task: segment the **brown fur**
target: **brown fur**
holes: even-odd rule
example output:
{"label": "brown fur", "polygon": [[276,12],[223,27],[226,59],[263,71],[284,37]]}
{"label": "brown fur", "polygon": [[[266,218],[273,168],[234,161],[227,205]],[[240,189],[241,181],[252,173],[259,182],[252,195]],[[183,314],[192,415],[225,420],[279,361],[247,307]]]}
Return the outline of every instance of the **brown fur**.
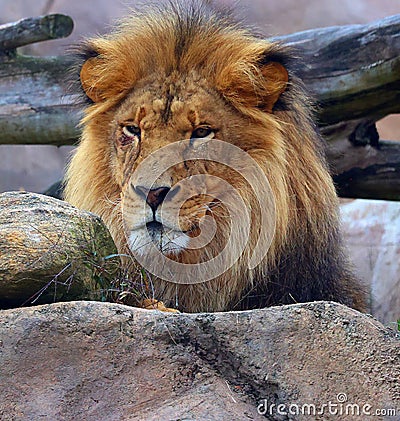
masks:
{"label": "brown fur", "polygon": [[[361,284],[351,273],[344,255],[338,230],[338,203],[334,187],[321,152],[320,140],[310,116],[309,104],[300,82],[290,69],[291,53],[286,47],[260,39],[200,3],[193,2],[188,6],[179,5],[154,8],[130,16],[110,35],[89,40],[82,49],[81,84],[90,102],[83,120],[83,136],[67,172],[66,199],[76,206],[100,214],[108,227],[121,253],[129,253],[123,226],[122,207],[128,224],[136,219],[139,200],[132,189],[130,177],[133,171],[144,158],[161,147],[183,138],[189,138],[193,129],[205,123],[216,130],[218,138],[236,145],[249,153],[265,171],[274,194],[277,208],[276,234],[267,256],[255,270],[248,270],[244,258],[224,274],[209,282],[191,285],[177,285],[154,278],[155,298],[186,311],[219,311],[316,300],[335,300],[360,310],[366,310],[366,294]],[[254,195],[238,174],[224,171],[210,164],[205,170],[228,180],[232,185],[241,187],[241,194],[252,210],[251,240],[245,255],[251,249],[258,234],[260,221]],[[222,208],[213,214],[219,226],[216,239],[202,250],[190,253],[184,251],[174,259],[184,262],[202,261],[217,253],[227,240],[228,223]],[[182,223],[192,224],[198,219],[201,205],[213,199],[202,197],[184,205],[180,215]],[[125,145],[121,127],[133,123],[142,128],[142,139],[133,145]],[[168,174],[171,185],[200,170],[182,165],[171,170]]]}

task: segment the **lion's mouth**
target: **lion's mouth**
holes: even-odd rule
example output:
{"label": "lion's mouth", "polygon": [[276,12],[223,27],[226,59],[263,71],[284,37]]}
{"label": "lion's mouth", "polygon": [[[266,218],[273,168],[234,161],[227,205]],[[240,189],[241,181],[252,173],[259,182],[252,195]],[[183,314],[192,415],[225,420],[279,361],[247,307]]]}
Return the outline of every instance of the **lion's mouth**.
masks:
{"label": "lion's mouth", "polygon": [[147,223],[146,222],[146,227],[149,234],[152,238],[164,232],[164,225],[161,223],[157,221],[152,221]]}
{"label": "lion's mouth", "polygon": [[189,238],[187,233],[169,227],[157,221],[154,220],[141,227],[131,231],[129,237],[129,246],[132,251],[142,255],[148,253],[152,246],[156,246],[157,249],[164,254],[171,254],[176,255],[183,251],[188,246]]}
{"label": "lion's mouth", "polygon": [[173,234],[175,237],[177,234],[186,235],[190,235],[194,228],[187,231],[179,230],[176,229],[168,226],[158,221],[154,220],[150,222],[147,222],[145,226],[146,226],[147,231],[152,238],[157,236],[158,235],[162,234],[167,235],[167,236]]}

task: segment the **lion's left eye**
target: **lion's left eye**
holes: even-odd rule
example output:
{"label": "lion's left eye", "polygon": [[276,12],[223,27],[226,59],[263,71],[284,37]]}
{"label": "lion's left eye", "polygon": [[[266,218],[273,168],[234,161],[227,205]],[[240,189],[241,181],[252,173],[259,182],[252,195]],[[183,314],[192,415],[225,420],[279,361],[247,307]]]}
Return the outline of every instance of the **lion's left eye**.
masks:
{"label": "lion's left eye", "polygon": [[211,128],[207,127],[199,127],[193,131],[191,136],[192,140],[194,138],[213,138],[215,134],[215,133]]}
{"label": "lion's left eye", "polygon": [[140,140],[141,131],[142,130],[138,127],[134,125],[126,125],[128,126],[124,126],[122,130],[123,134],[128,137],[138,137]]}

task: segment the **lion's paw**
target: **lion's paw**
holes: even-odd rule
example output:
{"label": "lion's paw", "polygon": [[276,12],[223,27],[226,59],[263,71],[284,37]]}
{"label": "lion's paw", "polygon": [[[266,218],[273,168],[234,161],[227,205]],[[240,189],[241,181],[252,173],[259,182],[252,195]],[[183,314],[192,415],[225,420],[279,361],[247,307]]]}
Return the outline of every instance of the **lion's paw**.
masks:
{"label": "lion's paw", "polygon": [[156,310],[164,312],[167,312],[180,313],[179,310],[171,308],[166,307],[162,301],[159,301],[155,299],[153,299],[147,298],[149,299],[144,299],[141,303],[141,308],[147,309],[150,310]]}

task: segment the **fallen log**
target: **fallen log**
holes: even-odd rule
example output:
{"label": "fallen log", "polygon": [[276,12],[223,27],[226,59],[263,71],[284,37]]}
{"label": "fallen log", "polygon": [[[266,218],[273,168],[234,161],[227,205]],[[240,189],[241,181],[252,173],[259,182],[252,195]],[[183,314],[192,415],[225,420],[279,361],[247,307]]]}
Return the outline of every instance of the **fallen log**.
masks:
{"label": "fallen log", "polygon": [[80,133],[76,127],[79,117],[73,108],[73,97],[66,95],[65,85],[66,71],[71,66],[71,61],[63,57],[50,57],[42,58],[17,55],[16,48],[33,43],[70,36],[73,29],[73,20],[68,16],[57,14],[24,19],[0,26],[0,144],[73,144]]}
{"label": "fallen log", "polygon": [[349,25],[310,30],[276,38],[282,42],[300,50],[303,58],[303,64],[300,69],[300,75],[309,90],[316,98],[319,110],[318,116],[319,124],[323,126],[328,126],[344,121],[366,118],[376,121],[387,115],[400,112],[400,14],[365,25]]}
{"label": "fallen log", "polygon": [[400,16],[396,15],[367,25],[354,25],[310,30],[276,38],[278,40],[300,50],[305,64],[300,70],[300,74],[306,86],[316,99],[318,110],[318,123],[327,142],[327,155],[338,190],[339,195],[346,197],[400,200],[400,142],[381,141],[374,123],[389,114],[400,113]]}
{"label": "fallen log", "polygon": [[65,93],[66,69],[71,65],[71,61],[62,57],[50,57],[44,58],[20,56],[0,62],[0,144],[38,144],[61,145],[74,144],[79,136],[77,126],[79,119],[79,111],[74,105],[74,97]]}
{"label": "fallen log", "polygon": [[44,16],[22,19],[17,22],[1,25],[0,26],[0,51],[8,51],[9,52],[19,47],[37,42],[66,37],[70,35],[73,29],[73,20],[68,16],[60,14],[53,14]]}

